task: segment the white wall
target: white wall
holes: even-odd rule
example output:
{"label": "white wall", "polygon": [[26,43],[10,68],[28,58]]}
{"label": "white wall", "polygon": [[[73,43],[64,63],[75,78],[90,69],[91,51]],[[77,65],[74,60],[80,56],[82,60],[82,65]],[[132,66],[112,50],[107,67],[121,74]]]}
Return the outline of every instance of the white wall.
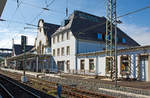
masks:
{"label": "white wall", "polygon": [[41,21],[39,22],[39,26],[41,29],[41,33],[38,28],[38,32],[36,42],[36,50],[38,48],[39,44],[40,40],[41,41],[41,45],[44,45],[45,47],[46,43],[46,37],[44,33],[43,24],[43,22]]}
{"label": "white wall", "polygon": [[[76,47],[75,43],[76,43],[75,37],[73,36],[71,31],[69,31],[70,38],[71,39],[67,40],[67,33],[66,31],[64,35],[64,39],[62,42],[61,38],[62,34],[59,34],[60,38],[59,36],[60,41],[58,43],[57,40],[57,35],[53,36],[55,37],[55,42],[53,45],[53,37],[51,38],[52,52],[53,55],[53,49],[55,49],[55,56],[53,56],[54,62],[58,63],[56,62],[59,61],[65,61],[65,68],[64,68],[66,72],[66,61],[69,60],[70,60],[70,70],[74,70],[73,69],[75,70],[75,59]],[[66,52],[67,46],[71,47],[70,48],[70,55],[67,55]],[[61,55],[61,48],[64,47],[64,56]],[[57,56],[57,49],[60,48],[60,56]]]}
{"label": "white wall", "polygon": [[[78,70],[80,70],[80,60],[85,60],[85,66],[88,67],[89,67],[89,59],[94,58],[95,65],[98,65],[94,67],[96,68],[95,71],[95,76],[96,74],[100,75],[105,76],[105,72],[106,58],[104,54],[102,55],[95,56],[97,55],[89,56],[78,56],[78,68],[79,66]],[[141,54],[150,54],[150,50],[148,50],[145,52],[146,51],[136,50],[138,51],[126,52],[118,54],[118,63],[117,61],[118,65],[118,76],[121,77],[120,70],[120,56],[123,55],[129,55],[131,58],[131,73],[129,77],[132,78],[137,78],[138,75],[137,70],[138,72],[137,68],[138,60],[138,55]],[[149,64],[146,64],[146,76],[147,74],[146,78],[148,78],[148,72],[147,67],[148,69],[147,65]],[[86,69],[88,69],[87,67]],[[125,75],[124,77],[126,77]]]}

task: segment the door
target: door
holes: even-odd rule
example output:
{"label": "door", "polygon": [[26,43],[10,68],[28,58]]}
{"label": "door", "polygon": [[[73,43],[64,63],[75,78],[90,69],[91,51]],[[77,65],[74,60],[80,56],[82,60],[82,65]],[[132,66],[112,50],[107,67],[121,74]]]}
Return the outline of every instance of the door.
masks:
{"label": "door", "polygon": [[140,57],[140,80],[145,81],[149,78],[147,78],[148,76],[148,70],[147,72],[148,68],[148,57],[147,56],[144,56]]}
{"label": "door", "polygon": [[58,61],[57,63],[57,67],[58,71],[64,71],[64,61]]}

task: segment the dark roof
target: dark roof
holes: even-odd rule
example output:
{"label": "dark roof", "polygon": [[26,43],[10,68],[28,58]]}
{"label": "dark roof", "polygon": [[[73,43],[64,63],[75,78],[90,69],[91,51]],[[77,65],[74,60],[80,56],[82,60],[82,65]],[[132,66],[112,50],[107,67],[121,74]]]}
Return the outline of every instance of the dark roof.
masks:
{"label": "dark roof", "polygon": [[[59,29],[55,32],[56,33],[51,36],[53,36],[58,33],[60,32],[64,32],[66,30],[70,29],[75,37],[76,38],[78,39],[89,40],[103,42],[105,42],[106,23],[106,18],[104,17],[100,17],[93,15],[83,12],[79,11],[74,11],[74,13],[67,19],[70,20],[70,24],[69,22],[63,29]],[[118,28],[117,29],[118,35],[117,33],[118,40],[118,44],[120,44],[130,46],[139,46],[139,44],[130,37],[128,35]],[[102,34],[102,39],[98,39],[98,34]],[[123,37],[126,41],[126,43],[122,43],[122,41]],[[113,35],[114,37],[114,29],[113,31]],[[114,42],[114,38],[113,37],[113,42]]]}
{"label": "dark roof", "polygon": [[54,24],[48,23],[44,23],[44,32],[45,34],[48,38],[49,44],[51,44],[51,35],[61,26]]}
{"label": "dark roof", "polygon": [[[14,43],[13,48],[15,55],[19,55],[23,53],[24,53],[21,45],[15,44]],[[25,52],[27,52],[31,50],[34,46],[28,45],[26,45],[25,50]]]}
{"label": "dark roof", "polygon": [[[106,18],[104,17],[100,17],[96,16],[83,12],[79,11],[75,11],[74,14],[73,20],[71,26],[71,28],[70,28],[74,36],[79,39],[89,40],[98,41],[103,41],[104,43],[105,39],[106,25]],[[130,37],[128,35],[118,28],[117,29],[118,34],[117,35],[118,39],[118,43],[121,44],[129,46],[139,46],[139,44]],[[101,33],[102,35],[102,39],[98,39],[98,33]],[[126,43],[122,43],[122,38],[125,38],[126,39]],[[114,33],[113,31],[113,35],[114,37]],[[79,33],[80,32],[82,33]]]}

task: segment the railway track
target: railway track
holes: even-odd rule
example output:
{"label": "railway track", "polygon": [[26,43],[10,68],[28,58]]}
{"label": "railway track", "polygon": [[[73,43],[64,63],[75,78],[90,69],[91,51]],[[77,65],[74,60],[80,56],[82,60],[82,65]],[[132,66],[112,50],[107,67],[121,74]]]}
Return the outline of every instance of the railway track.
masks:
{"label": "railway track", "polygon": [[[19,85],[13,81],[12,81],[6,77],[0,74],[0,83],[1,89],[3,92],[3,94],[4,98],[40,98],[41,97],[28,90]],[[7,94],[7,97],[6,96]]]}
{"label": "railway track", "polygon": [[10,93],[0,82],[0,96],[3,98],[14,98],[12,94],[10,94]]}
{"label": "railway track", "polygon": [[[62,88],[62,93],[66,95],[67,97],[68,98],[114,98],[114,97],[102,94],[91,92],[93,91],[82,90],[78,88],[67,85],[64,85],[63,83]],[[35,83],[40,86],[44,87],[44,89],[48,89],[46,90],[52,89],[56,90],[57,89],[56,84],[57,84],[56,82],[52,82],[44,80],[39,79],[39,78],[30,77],[28,78],[31,84],[34,84]],[[11,77],[15,78],[16,80],[20,80],[20,76],[22,75],[11,73]]]}

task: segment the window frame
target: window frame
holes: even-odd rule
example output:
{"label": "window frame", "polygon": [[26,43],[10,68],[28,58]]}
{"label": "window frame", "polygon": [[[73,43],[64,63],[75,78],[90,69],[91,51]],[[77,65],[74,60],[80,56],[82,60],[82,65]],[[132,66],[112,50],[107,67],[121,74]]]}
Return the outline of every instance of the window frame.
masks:
{"label": "window frame", "polygon": [[69,55],[70,55],[70,46],[67,46],[66,49],[66,54]]}
{"label": "window frame", "polygon": [[126,44],[126,39],[124,38],[122,38],[122,43],[125,44]]}
{"label": "window frame", "polygon": [[70,70],[70,60],[67,60],[66,63],[66,69],[67,71]]}
{"label": "window frame", "polygon": [[55,56],[55,49],[53,49],[53,56]]}
{"label": "window frame", "polygon": [[53,44],[55,44],[55,35],[53,38]]}
{"label": "window frame", "polygon": [[70,38],[70,33],[71,32],[67,31],[66,38],[68,41]]}
{"label": "window frame", "polygon": [[60,48],[57,48],[57,56],[60,56]]}
{"label": "window frame", "polygon": [[[105,66],[107,67],[105,69],[106,74],[111,74],[111,70],[113,70],[113,69],[111,69],[111,66],[110,66],[111,64],[110,64],[111,62],[110,61],[111,59],[113,60],[114,59],[114,57],[106,57],[106,63]],[[115,64],[113,63],[113,64]],[[113,66],[114,66],[114,65]]]}
{"label": "window frame", "polygon": [[61,56],[64,56],[65,53],[64,52],[65,50],[63,46],[61,49]]}
{"label": "window frame", "polygon": [[129,55],[122,55],[120,58],[120,74],[125,75],[129,74],[128,75],[132,72],[129,71],[131,71],[130,66],[131,68],[130,57]]}
{"label": "window frame", "polygon": [[[85,60],[80,60],[80,70],[83,71],[85,70]],[[83,66],[81,65],[84,64]]]}
{"label": "window frame", "polygon": [[[94,72],[95,69],[94,59],[89,59],[89,70],[90,72]],[[91,67],[91,64],[92,64],[92,67]],[[91,62],[92,61],[92,62]],[[92,68],[93,67],[93,68]]]}
{"label": "window frame", "polygon": [[97,38],[100,40],[104,39],[103,38],[103,34],[101,33],[97,33]]}
{"label": "window frame", "polygon": [[61,36],[61,40],[64,41],[64,33],[62,33]]}

